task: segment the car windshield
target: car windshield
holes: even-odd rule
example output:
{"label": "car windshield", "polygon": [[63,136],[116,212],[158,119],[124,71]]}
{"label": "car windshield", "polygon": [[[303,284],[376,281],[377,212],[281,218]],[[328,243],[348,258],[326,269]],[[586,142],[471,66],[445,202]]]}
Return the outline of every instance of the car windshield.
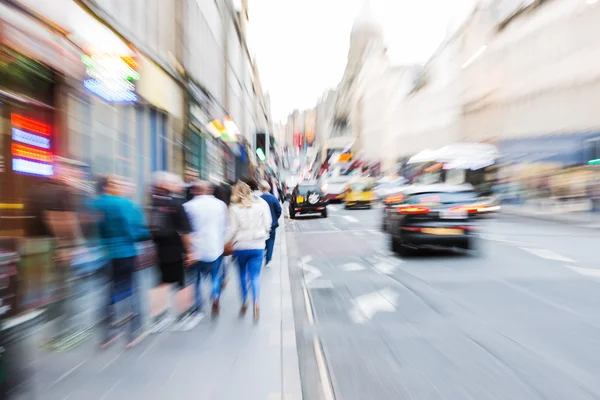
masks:
{"label": "car windshield", "polygon": [[310,193],[319,193],[320,191],[320,187],[317,185],[303,185],[298,187],[298,194],[301,195],[306,195]]}
{"label": "car windshield", "polygon": [[437,192],[425,193],[417,194],[410,196],[410,203],[416,204],[439,203],[445,204],[464,203],[470,203],[474,202],[477,198],[477,193],[470,191],[465,191],[463,192]]}

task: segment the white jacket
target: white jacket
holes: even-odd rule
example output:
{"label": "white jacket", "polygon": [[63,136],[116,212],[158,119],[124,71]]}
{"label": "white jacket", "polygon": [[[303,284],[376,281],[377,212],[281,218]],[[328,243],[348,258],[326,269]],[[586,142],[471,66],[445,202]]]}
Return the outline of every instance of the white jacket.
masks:
{"label": "white jacket", "polygon": [[254,194],[252,207],[246,208],[236,204],[231,204],[229,211],[229,228],[227,236],[227,241],[233,241],[235,250],[265,249],[265,241],[270,237],[271,219],[271,213],[268,203]]}

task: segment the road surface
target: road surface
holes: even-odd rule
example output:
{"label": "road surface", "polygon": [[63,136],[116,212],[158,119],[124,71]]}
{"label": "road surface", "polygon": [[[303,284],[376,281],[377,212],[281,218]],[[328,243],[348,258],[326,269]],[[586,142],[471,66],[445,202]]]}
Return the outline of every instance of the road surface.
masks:
{"label": "road surface", "polygon": [[600,399],[600,297],[600,231],[560,224],[501,216],[483,224],[478,254],[438,252],[403,260],[390,252],[389,238],[379,230],[381,210],[344,210],[340,205],[331,205],[328,218],[303,218],[286,222],[301,372],[305,399],[383,400],[412,399],[424,400],[547,399],[565,400]]}

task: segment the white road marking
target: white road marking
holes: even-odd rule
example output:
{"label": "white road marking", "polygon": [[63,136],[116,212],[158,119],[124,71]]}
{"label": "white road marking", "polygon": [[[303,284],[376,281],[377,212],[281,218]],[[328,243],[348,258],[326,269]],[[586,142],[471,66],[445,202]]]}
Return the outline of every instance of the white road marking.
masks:
{"label": "white road marking", "polygon": [[335,212],[339,211],[339,208],[337,206],[329,205],[327,207],[328,210]]}
{"label": "white road marking", "polygon": [[316,336],[316,334],[313,338],[314,347],[319,374],[321,383],[322,383],[323,395],[324,400],[334,400],[335,398],[332,387],[326,362],[320,345]]}
{"label": "white road marking", "polygon": [[380,262],[374,266],[375,270],[380,273],[385,275],[389,275],[393,273],[395,271],[395,267],[394,266],[384,262]]}
{"label": "white road marking", "polygon": [[340,265],[340,269],[341,269],[348,272],[352,272],[356,271],[363,270],[366,268],[360,264],[356,263],[348,263],[341,266]]}
{"label": "white road marking", "polygon": [[354,308],[350,310],[350,316],[354,321],[356,323],[363,324],[372,318],[375,313],[383,311],[386,312],[394,312],[396,309],[396,300],[398,296],[395,292],[387,288],[382,290],[357,297],[355,300],[355,304]]}
{"label": "white road marking", "polygon": [[392,253],[391,255],[382,256],[378,255],[375,255],[374,258],[384,263],[392,265],[392,266],[397,267],[404,262],[403,260],[396,258]]}
{"label": "white road marking", "polygon": [[313,311],[308,292],[306,285],[303,285],[303,290],[305,306],[308,321],[310,326],[314,325],[314,316]]}
{"label": "white road marking", "polygon": [[321,270],[310,265],[309,262],[311,262],[313,258],[310,256],[304,256],[301,260],[300,268],[309,274],[304,273],[304,278],[305,284],[308,284],[322,276]]}
{"label": "white road marking", "polygon": [[593,277],[600,278],[600,269],[590,269],[567,265],[567,269],[568,268],[582,275],[587,276]]}
{"label": "white road marking", "polygon": [[521,249],[526,251],[541,258],[558,261],[571,263],[575,262],[575,261],[567,257],[558,254],[546,249],[530,248],[524,247],[520,247]]}
{"label": "white road marking", "polygon": [[352,216],[343,216],[347,221],[355,223],[359,222],[360,221],[356,218]]}

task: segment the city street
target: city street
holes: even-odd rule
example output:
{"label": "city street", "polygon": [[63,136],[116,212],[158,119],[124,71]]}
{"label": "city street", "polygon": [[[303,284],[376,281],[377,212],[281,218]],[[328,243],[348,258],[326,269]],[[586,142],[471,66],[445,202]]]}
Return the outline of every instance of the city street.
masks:
{"label": "city street", "polygon": [[[600,232],[588,228],[500,215],[482,226],[479,251],[475,254],[435,252],[403,260],[390,252],[389,238],[379,230],[381,210],[344,210],[342,205],[330,205],[328,219],[309,217],[286,221],[287,238],[300,361],[305,398],[357,400],[417,399],[422,400],[453,399],[600,399],[599,363],[600,355],[600,266],[596,254]],[[313,384],[318,378],[323,389],[317,394]]]}

